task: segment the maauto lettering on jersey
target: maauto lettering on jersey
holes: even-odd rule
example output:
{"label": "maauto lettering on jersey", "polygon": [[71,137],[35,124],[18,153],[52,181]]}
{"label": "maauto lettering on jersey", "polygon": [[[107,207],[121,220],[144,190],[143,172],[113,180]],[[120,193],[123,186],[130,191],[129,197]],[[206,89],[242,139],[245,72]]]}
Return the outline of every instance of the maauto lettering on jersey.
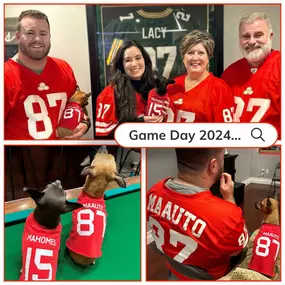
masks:
{"label": "maauto lettering on jersey", "polygon": [[102,205],[95,203],[83,203],[84,208],[92,208],[102,210],[104,209]]}
{"label": "maauto lettering on jersey", "polygon": [[170,221],[175,225],[179,224],[182,217],[184,221],[182,229],[186,232],[189,226],[191,227],[191,232],[194,237],[200,238],[203,232],[207,225],[206,222],[199,218],[193,214],[187,211],[183,208],[175,204],[170,201],[167,202],[163,209],[162,206],[163,200],[162,198],[152,194],[150,194],[149,198],[149,202],[147,208],[150,212],[152,212]]}

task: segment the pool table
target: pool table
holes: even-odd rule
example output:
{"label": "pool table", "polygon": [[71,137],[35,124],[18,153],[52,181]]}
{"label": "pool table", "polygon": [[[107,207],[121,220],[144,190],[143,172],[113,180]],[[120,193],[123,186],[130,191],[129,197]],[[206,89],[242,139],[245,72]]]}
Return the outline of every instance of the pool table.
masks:
{"label": "pool table", "polygon": [[[71,213],[63,214],[61,221],[63,228],[61,236],[61,242],[56,280],[130,280],[137,281],[141,279],[141,250],[140,213],[141,211],[140,176],[126,178],[127,184],[127,188],[118,188],[117,184],[113,182],[109,184],[108,189],[105,193],[106,206],[108,216],[105,236],[102,249],[103,254],[101,258],[96,260],[96,264],[87,268],[82,268],[74,264],[65,251],[65,243],[71,227]],[[21,267],[21,242],[25,219],[35,206],[33,199],[28,198],[5,202],[5,237],[4,244],[5,248],[4,253],[5,256],[4,261],[4,280],[18,280]],[[82,189],[77,188],[72,190],[66,190],[67,194],[67,199],[74,202]]]}

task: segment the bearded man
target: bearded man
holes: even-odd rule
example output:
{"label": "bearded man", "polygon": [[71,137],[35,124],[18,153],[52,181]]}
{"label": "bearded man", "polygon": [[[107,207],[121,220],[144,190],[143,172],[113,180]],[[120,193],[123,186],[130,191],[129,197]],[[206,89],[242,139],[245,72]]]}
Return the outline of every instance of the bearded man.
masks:
{"label": "bearded man", "polygon": [[234,96],[235,104],[235,120],[239,122],[255,122],[268,123],[274,126],[278,133],[278,139],[281,140],[281,110],[281,55],[280,51],[273,50],[272,45],[273,31],[271,21],[265,13],[255,12],[247,14],[241,18],[239,25],[239,38],[241,51],[244,57],[230,65],[221,76],[231,88]]}
{"label": "bearded man", "polygon": [[[7,61],[4,66],[4,107],[5,129],[4,138],[8,140],[20,139],[25,140],[35,139],[38,140],[57,139],[56,130],[57,124],[68,101],[77,88],[77,83],[72,68],[63,60],[48,56],[51,47],[50,36],[50,25],[47,16],[42,12],[35,10],[26,10],[21,13],[18,19],[18,25],[16,33],[16,38],[18,42],[18,53]],[[78,139],[84,135],[90,125],[90,119],[82,120],[74,130],[74,134],[64,139]]]}

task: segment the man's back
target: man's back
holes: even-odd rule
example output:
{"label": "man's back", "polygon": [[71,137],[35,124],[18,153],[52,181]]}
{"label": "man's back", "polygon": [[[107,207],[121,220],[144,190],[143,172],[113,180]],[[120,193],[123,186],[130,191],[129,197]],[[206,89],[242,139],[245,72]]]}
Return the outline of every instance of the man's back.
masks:
{"label": "man's back", "polygon": [[[167,178],[153,186],[147,194],[147,213],[149,224],[153,231],[153,236],[155,240],[157,247],[168,256],[183,264],[198,266],[216,279],[226,274],[229,269],[230,256],[239,253],[247,243],[247,233],[245,229],[245,222],[242,216],[242,210],[233,204],[213,196],[209,190],[199,190],[194,194],[182,194],[168,188],[164,183],[170,179]],[[170,268],[180,279],[187,279],[184,277]]]}

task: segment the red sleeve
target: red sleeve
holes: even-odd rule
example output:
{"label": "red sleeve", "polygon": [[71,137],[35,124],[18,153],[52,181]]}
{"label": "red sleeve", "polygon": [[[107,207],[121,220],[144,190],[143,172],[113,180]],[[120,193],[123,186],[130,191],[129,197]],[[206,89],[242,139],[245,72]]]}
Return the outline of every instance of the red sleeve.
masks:
{"label": "red sleeve", "polygon": [[99,95],[97,98],[96,103],[96,136],[106,136],[110,134],[115,128],[117,126],[118,122],[116,118],[115,102],[114,97],[114,91],[113,87],[109,86],[107,86]]}
{"label": "red sleeve", "polygon": [[241,217],[239,221],[234,225],[233,225],[232,229],[225,234],[223,238],[219,240],[216,244],[217,249],[217,253],[218,251],[223,254],[221,255],[228,256],[233,256],[239,254],[243,249],[246,245],[248,241],[248,233],[245,225],[245,221],[243,217]]}
{"label": "red sleeve", "polygon": [[72,67],[65,61],[57,58],[53,58],[53,59],[58,65],[65,74],[67,79],[68,80],[70,85],[70,89],[67,93],[68,97],[67,99],[69,100],[74,93],[75,93],[77,85],[77,83]]}
{"label": "red sleeve", "polygon": [[233,117],[234,109],[234,100],[232,92],[228,85],[222,80],[218,79],[219,80],[215,83],[215,87],[213,89],[212,102],[211,106],[212,105],[214,116],[214,122],[232,122],[234,121]]}
{"label": "red sleeve", "polygon": [[4,118],[6,119],[10,111],[13,106],[13,92],[15,92],[13,86],[13,81],[12,79],[14,78],[13,73],[8,63],[5,63],[4,72]]}

